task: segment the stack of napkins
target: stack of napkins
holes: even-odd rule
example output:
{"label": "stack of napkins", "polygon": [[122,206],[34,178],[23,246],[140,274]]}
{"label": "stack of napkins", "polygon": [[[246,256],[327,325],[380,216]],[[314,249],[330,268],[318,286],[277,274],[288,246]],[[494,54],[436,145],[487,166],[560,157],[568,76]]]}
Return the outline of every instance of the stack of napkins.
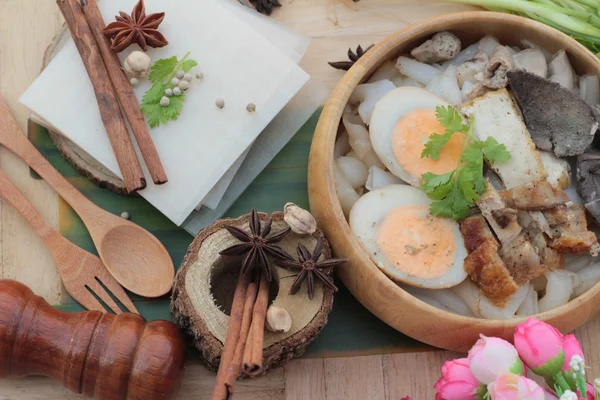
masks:
{"label": "stack of napkins", "polygon": [[[188,51],[205,77],[201,80],[195,80],[186,94],[186,98],[180,118],[150,130],[169,180],[167,184],[154,186],[144,166],[148,187],[139,193],[176,224],[185,226],[192,234],[219,218],[255,177],[321,104],[325,94],[298,65],[308,46],[309,40],[234,2],[223,0],[169,0],[145,0],[147,13],[166,12],[166,17],[159,29],[170,42],[167,47],[147,51],[153,61],[174,56],[181,57]],[[20,100],[46,125],[67,137],[117,176],[121,175],[101,119],[91,83],[73,41],[70,39]],[[109,24],[120,11],[130,12],[138,0],[103,0],[98,3],[105,21]],[[134,91],[139,101],[151,84],[143,81]],[[214,104],[217,98],[225,99],[225,107],[221,110]],[[247,103],[256,104],[256,112],[251,113],[246,110]],[[121,59],[134,50],[133,46],[120,55]]]}

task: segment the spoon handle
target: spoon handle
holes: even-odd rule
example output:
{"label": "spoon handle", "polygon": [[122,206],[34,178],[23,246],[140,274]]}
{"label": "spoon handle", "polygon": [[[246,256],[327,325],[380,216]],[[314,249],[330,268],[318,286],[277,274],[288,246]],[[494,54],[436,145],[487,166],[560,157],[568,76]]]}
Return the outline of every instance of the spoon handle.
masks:
{"label": "spoon handle", "polygon": [[51,252],[58,246],[54,246],[56,241],[62,238],[43,218],[38,212],[2,171],[0,171],[0,196],[6,200],[22,215],[35,231],[44,241],[47,245]]}
{"label": "spoon handle", "polygon": [[4,99],[0,95],[0,144],[4,146],[21,158],[43,178],[76,212],[84,220],[91,211],[96,212],[100,212],[99,208],[85,197],[60,174],[42,155],[33,145],[22,132],[14,118]]}

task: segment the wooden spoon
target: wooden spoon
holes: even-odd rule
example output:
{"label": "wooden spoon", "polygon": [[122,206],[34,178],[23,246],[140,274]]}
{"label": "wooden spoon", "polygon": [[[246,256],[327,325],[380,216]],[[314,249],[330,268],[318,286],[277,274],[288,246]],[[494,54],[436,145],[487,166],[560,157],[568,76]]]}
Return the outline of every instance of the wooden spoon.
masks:
{"label": "wooden spoon", "polygon": [[107,212],[90,201],[73,186],[42,156],[21,131],[4,99],[0,95],[0,144],[6,147],[21,158],[53,187],[64,200],[75,210],[86,226],[98,251],[100,257],[109,271],[121,285],[136,294],[146,297],[158,297],[168,293],[171,288],[175,272],[173,263],[166,249],[158,239],[141,227],[131,222]]}

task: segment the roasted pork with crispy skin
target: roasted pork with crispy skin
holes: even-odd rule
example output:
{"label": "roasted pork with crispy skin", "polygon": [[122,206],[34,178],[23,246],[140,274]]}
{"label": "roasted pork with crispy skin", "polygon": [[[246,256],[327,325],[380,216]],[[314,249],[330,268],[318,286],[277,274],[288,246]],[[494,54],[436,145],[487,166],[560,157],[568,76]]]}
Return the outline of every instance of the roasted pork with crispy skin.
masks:
{"label": "roasted pork with crispy skin", "polygon": [[540,181],[530,182],[512,189],[501,192],[502,198],[510,207],[522,210],[531,210],[536,211],[545,210],[552,207],[564,204],[570,200],[566,193],[562,190],[553,186],[547,181]]}
{"label": "roasted pork with crispy skin", "polygon": [[488,181],[486,190],[476,203],[483,215],[502,244],[510,242],[519,236],[522,230],[517,220],[517,210],[507,207],[499,193]]}
{"label": "roasted pork with crispy skin", "polygon": [[546,270],[535,248],[524,233],[513,240],[503,244],[500,250],[500,255],[515,282],[520,286],[544,274]]}
{"label": "roasted pork with crispy skin", "polygon": [[499,255],[499,245],[493,234],[482,216],[474,216],[463,220],[460,225],[461,231],[465,240],[465,245],[470,254],[465,258],[464,266],[465,270],[473,281],[478,285],[482,293],[496,306],[502,307],[506,302],[519,288],[512,277],[504,262]]}

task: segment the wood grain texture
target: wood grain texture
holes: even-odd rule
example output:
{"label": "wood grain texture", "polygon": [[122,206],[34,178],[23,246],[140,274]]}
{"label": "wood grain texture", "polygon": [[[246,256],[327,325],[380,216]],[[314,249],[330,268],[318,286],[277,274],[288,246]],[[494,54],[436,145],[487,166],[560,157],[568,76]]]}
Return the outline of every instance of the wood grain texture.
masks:
{"label": "wood grain texture", "polygon": [[174,266],[169,254],[162,243],[153,235],[138,225],[107,212],[90,201],[61,175],[22,134],[10,110],[4,101],[0,96],[0,144],[14,152],[40,175],[75,210],[88,229],[100,256],[106,267],[119,283],[129,290],[144,297],[159,297],[170,291],[174,275]]}
{"label": "wood grain texture", "polygon": [[[89,0],[82,8],[91,30],[97,43],[111,81],[124,114],[128,121],[152,179],[155,184],[165,184],[168,180],[154,143],[150,135],[143,115],[132,87],[123,70],[119,59],[116,54],[110,50],[111,41],[103,34],[105,23],[95,0]],[[80,0],[68,0],[74,8]]]}
{"label": "wood grain texture", "polygon": [[138,159],[118,101],[116,93],[97,43],[79,3],[72,1],[57,0],[57,4],[71,32],[72,37],[80,55],[93,87],[101,117],[122,175],[128,191],[133,192],[144,189],[146,185],[146,181]]}
{"label": "wood grain texture", "polygon": [[[325,386],[326,400],[368,399],[371,400],[386,400],[385,391],[383,367],[383,356],[379,355],[359,357],[351,359],[341,358],[324,360],[325,378]],[[360,385],[356,385],[356,377],[360,377]]]}
{"label": "wood grain texture", "polygon": [[[392,327],[413,338],[436,347],[458,351],[467,351],[482,334],[511,340],[515,326],[527,318],[518,318],[507,320],[489,320],[466,317],[443,311],[421,301],[406,292],[384,274],[371,260],[350,229],[342,210],[335,188],[333,168],[333,150],[342,114],[350,96],[357,85],[367,79],[382,63],[409,51],[436,32],[447,30],[454,32],[466,46],[489,34],[496,36],[502,44],[517,45],[524,39],[543,44],[546,49],[552,53],[562,49],[566,50],[577,73],[600,75],[600,60],[575,40],[547,26],[531,20],[511,15],[486,12],[472,12],[443,16],[412,25],[389,36],[364,55],[341,80],[326,103],[317,126],[311,148],[308,176],[309,200],[313,214],[331,242],[334,252],[340,257],[348,258],[349,262],[337,269],[338,274],[353,295],[368,309]],[[563,332],[570,332],[595,316],[600,310],[600,284],[562,307],[537,315],[541,319],[551,323]]]}
{"label": "wood grain texture", "polygon": [[[327,66],[326,61],[344,60],[348,48],[377,42],[397,30],[426,18],[451,12],[472,9],[468,6],[425,0],[363,0],[348,7],[339,0],[293,0],[282,2],[284,6],[274,11],[273,18],[298,31],[313,36],[313,41],[302,63],[303,68],[330,89],[334,88],[343,74]],[[18,98],[41,70],[43,53],[62,23],[59,11],[54,2],[11,0],[0,0],[0,92],[7,100],[21,128],[25,130],[28,111],[18,103]],[[43,242],[13,208],[0,205],[2,219],[0,248],[1,256],[0,276],[9,277],[25,282],[52,303],[57,303],[63,295],[59,277],[52,259]],[[282,369],[274,370],[264,377],[241,381],[236,386],[236,400],[325,400],[324,359],[293,360]],[[413,355],[418,361],[417,366],[409,364],[409,360],[389,362],[389,356],[384,356],[384,379],[386,390],[386,400],[399,400],[398,394],[409,394],[416,399],[428,399],[426,393],[408,392],[405,380],[396,378],[407,375],[414,379],[415,388],[430,388],[434,382],[429,380],[431,376],[438,377],[441,365],[453,353],[439,352],[426,352]],[[28,167],[9,151],[3,148],[0,152],[0,166],[52,226],[57,227],[57,196],[45,182],[30,179]],[[74,400],[82,398],[71,393],[57,382],[45,377],[31,377],[0,381],[0,400]],[[207,371],[198,361],[188,363],[179,399],[192,400],[209,398],[216,374]],[[576,330],[592,367],[588,376],[600,376],[600,316]],[[333,387],[343,381],[350,385],[348,392],[353,393],[344,400],[366,400],[353,394],[361,392],[353,388],[368,384],[366,376],[355,374],[350,381],[344,376],[329,374],[326,381]],[[340,362],[368,363],[366,358],[340,358]]]}
{"label": "wood grain texture", "polygon": [[89,310],[107,311],[104,307],[92,294],[90,290],[106,304],[117,314],[123,313],[120,308],[100,284],[104,285],[119,301],[127,307],[130,312],[138,313],[136,308],[121,286],[109,272],[98,257],[73,244],[46,223],[43,218],[1,170],[0,172],[0,195],[6,200],[29,222],[32,227],[45,242],[53,258],[60,273],[65,288],[69,294],[83,306]]}
{"label": "wood grain texture", "polygon": [[175,399],[182,382],[185,361],[186,347],[182,334],[171,321],[153,321],[148,323],[138,314],[124,313],[117,316],[96,311],[69,313],[58,311],[24,285],[14,280],[0,280],[0,379],[12,376],[41,375],[52,377],[73,392],[105,400],[161,399],[170,400]]}

